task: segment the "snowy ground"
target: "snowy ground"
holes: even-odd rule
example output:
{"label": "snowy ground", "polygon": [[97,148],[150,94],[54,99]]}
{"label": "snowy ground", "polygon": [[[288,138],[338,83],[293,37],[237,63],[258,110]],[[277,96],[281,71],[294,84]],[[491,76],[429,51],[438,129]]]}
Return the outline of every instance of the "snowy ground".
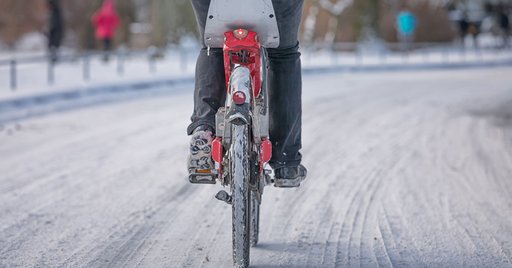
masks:
{"label": "snowy ground", "polygon": [[[512,267],[512,67],[503,68],[438,71],[309,74],[304,77],[304,112],[303,155],[311,176],[299,190],[268,188],[264,196],[260,245],[251,251],[251,264],[255,267]],[[130,95],[115,102],[100,104],[96,101],[36,117],[2,122],[0,131],[0,267],[229,267],[231,262],[230,207],[213,199],[220,186],[199,186],[186,183],[185,162],[188,138],[185,131],[191,108],[191,85],[183,85],[168,91],[156,89],[140,95]]]}

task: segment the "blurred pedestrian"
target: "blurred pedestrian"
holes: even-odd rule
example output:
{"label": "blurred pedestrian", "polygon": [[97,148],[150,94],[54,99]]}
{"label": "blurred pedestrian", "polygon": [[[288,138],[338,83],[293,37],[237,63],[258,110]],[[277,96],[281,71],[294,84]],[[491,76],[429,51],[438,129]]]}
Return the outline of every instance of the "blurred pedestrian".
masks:
{"label": "blurred pedestrian", "polygon": [[469,27],[469,23],[467,17],[467,15],[464,11],[459,21],[458,22],[459,36],[461,45],[464,47],[465,43],[465,39],[468,33]]}
{"label": "blurred pedestrian", "polygon": [[503,37],[504,47],[508,47],[509,45],[510,26],[510,22],[508,14],[502,9],[498,14],[499,24],[502,36]]}
{"label": "blurred pedestrian", "polygon": [[105,61],[108,61],[109,57],[108,55],[112,48],[112,41],[114,38],[116,30],[119,25],[119,16],[115,8],[115,4],[114,0],[104,0],[103,4],[100,10],[96,12],[93,16],[92,20],[94,25],[96,29],[96,38],[102,42],[105,51],[104,58]]}
{"label": "blurred pedestrian", "polygon": [[478,48],[479,46],[478,42],[478,38],[481,32],[481,22],[477,21],[470,21],[468,25],[468,33],[472,36],[474,48]]}
{"label": "blurred pedestrian", "polygon": [[414,39],[414,35],[416,30],[417,24],[417,20],[415,15],[405,7],[403,7],[397,16],[397,28],[399,36],[399,40],[401,44],[401,49],[409,50],[410,46]]}
{"label": "blurred pedestrian", "polygon": [[59,0],[48,0],[49,16],[48,39],[48,48],[51,61],[55,63],[58,59],[58,49],[60,48],[64,33],[64,25]]}

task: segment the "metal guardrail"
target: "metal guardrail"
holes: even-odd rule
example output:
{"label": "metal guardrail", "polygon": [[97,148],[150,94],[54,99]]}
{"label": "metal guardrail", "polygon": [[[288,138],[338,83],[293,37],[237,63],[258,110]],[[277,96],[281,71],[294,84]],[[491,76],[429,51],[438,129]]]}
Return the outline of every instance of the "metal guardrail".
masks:
{"label": "metal guardrail", "polygon": [[[496,57],[505,54],[512,57],[512,47],[502,46],[464,46],[460,44],[440,43],[411,43],[405,46],[400,43],[382,43],[368,49],[364,44],[356,43],[346,43],[326,44],[318,43],[305,47],[304,60],[308,62],[314,61],[314,53],[320,51],[329,51],[331,64],[336,65],[351,64],[362,65],[368,62],[368,59],[372,58],[374,63],[383,64],[387,64],[394,60],[399,60],[404,64],[422,61],[421,63],[432,64],[435,57],[440,58],[434,63],[440,63],[450,64],[456,62],[463,63],[472,58],[476,61],[484,61],[486,57],[493,55]],[[347,54],[351,56],[347,60]]]}
{"label": "metal guardrail", "polygon": [[[52,61],[49,54],[45,55],[21,57],[14,57],[10,59],[0,59],[0,67],[4,66],[8,66],[9,70],[9,81],[10,89],[14,91],[18,86],[18,67],[23,64],[46,63],[47,68],[47,84],[51,85],[55,83],[55,68],[57,64],[65,62],[72,62],[81,61],[82,65],[81,72],[82,80],[87,81],[91,80],[91,60],[97,58],[102,58],[107,57],[116,62],[116,73],[121,77],[124,73],[126,60],[129,58],[145,58],[148,63],[148,68],[151,73],[157,73],[157,60],[164,55],[166,51],[157,49],[137,50],[121,50],[109,52],[99,52],[93,51],[78,53],[58,54],[58,62]],[[188,58],[190,53],[190,49],[180,49],[180,68],[185,71],[188,67]]]}
{"label": "metal guardrail", "polygon": [[[442,42],[418,42],[402,43],[398,42],[390,43],[383,42],[373,43],[369,42],[370,45],[376,45],[390,52],[407,52],[420,50],[434,48],[462,51],[479,51],[500,50],[507,49],[507,46],[499,43],[503,41],[496,41],[496,44],[488,44],[473,46],[475,45],[462,44],[459,42],[450,43]],[[360,48],[365,46],[365,43],[350,42],[326,43],[318,42],[306,45],[308,48],[317,49],[330,49],[336,51],[358,51]]]}
{"label": "metal guardrail", "polygon": [[[409,49],[403,50],[403,44],[397,43],[382,43],[380,49],[373,49],[371,54],[365,51],[359,43],[338,43],[334,44],[312,44],[300,49],[307,54],[304,61],[312,61],[311,56],[320,51],[331,53],[330,59],[332,64],[340,64],[340,58],[344,56],[343,53],[352,53],[354,60],[353,64],[363,64],[366,58],[377,56],[380,64],[386,64],[391,57],[400,57],[405,64],[409,59],[409,55],[423,55],[423,61],[427,63],[431,54],[436,53],[443,55],[443,61],[447,63],[452,55],[457,54],[462,61],[468,55],[472,53],[478,57],[482,58],[483,53],[500,53],[504,51],[510,51],[509,48],[486,47],[472,48],[465,48],[460,45],[451,45],[444,43],[411,43]],[[158,59],[165,56],[170,51],[151,48],[146,50],[125,50],[121,49],[107,53],[105,52],[90,52],[59,54],[58,63],[81,61],[82,65],[81,72],[82,80],[87,81],[91,80],[91,60],[97,58],[108,56],[116,61],[116,74],[121,77],[124,73],[126,60],[129,58],[141,57],[146,59],[148,63],[148,68],[151,73],[157,73],[157,63]],[[55,67],[57,63],[51,61],[50,55],[35,56],[6,59],[0,59],[0,67],[4,66],[8,66],[9,70],[9,81],[10,89],[14,91],[18,88],[18,69],[21,64],[46,63],[47,69],[47,84],[51,85],[55,83]],[[188,69],[189,57],[197,54],[197,48],[177,48],[176,51],[179,51],[179,63],[180,69],[184,71]]]}

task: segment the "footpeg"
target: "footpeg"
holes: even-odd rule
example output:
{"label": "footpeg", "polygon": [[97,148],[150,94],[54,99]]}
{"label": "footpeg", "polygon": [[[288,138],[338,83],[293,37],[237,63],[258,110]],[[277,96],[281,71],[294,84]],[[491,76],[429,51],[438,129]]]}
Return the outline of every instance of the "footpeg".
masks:
{"label": "footpeg", "polygon": [[189,176],[189,182],[195,184],[216,184],[216,182],[217,174],[216,174],[212,172],[206,173],[207,172],[203,172],[199,173],[191,173]]}
{"label": "footpeg", "polygon": [[278,188],[295,188],[300,186],[301,182],[305,180],[305,177],[299,177],[295,179],[275,179],[274,182],[274,186]]}
{"label": "footpeg", "polygon": [[281,188],[292,188],[299,187],[302,181],[306,179],[307,174],[307,170],[302,164],[297,167],[284,167],[277,170],[275,172],[274,186]]}
{"label": "footpeg", "polygon": [[223,190],[222,190],[218,192],[215,197],[217,200],[225,202],[230,205],[232,204],[232,196],[231,196],[226,192]]}
{"label": "footpeg", "polygon": [[265,185],[270,185],[274,183],[274,179],[272,170],[266,169],[265,169],[263,174],[264,176],[265,181]]}

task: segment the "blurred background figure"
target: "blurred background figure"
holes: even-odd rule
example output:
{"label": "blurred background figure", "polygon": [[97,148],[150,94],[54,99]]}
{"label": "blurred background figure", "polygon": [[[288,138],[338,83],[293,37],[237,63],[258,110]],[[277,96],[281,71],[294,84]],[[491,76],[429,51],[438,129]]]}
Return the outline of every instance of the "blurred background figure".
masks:
{"label": "blurred background figure", "polygon": [[415,15],[404,6],[401,10],[397,16],[397,26],[400,44],[402,50],[409,50],[412,42],[413,42],[414,38],[415,31],[417,26],[417,20]]}
{"label": "blurred background figure", "polygon": [[59,0],[48,0],[49,16],[48,39],[48,48],[51,61],[55,63],[58,59],[58,51],[61,45],[64,34],[64,26],[60,4]]}
{"label": "blurred background figure", "polygon": [[[473,41],[477,39],[480,49],[504,49],[504,41],[510,34],[508,18],[512,10],[512,0],[322,0],[305,0],[304,9],[304,19],[300,28],[299,37],[303,48],[313,52],[323,49],[335,53],[349,52],[389,54],[402,49],[410,53],[413,49],[424,51],[460,49],[473,47]],[[161,53],[190,50],[202,43],[197,31],[195,17],[189,0],[124,0],[120,1],[106,0],[0,0],[0,54],[5,53],[52,55],[56,59],[56,53],[51,54],[46,51],[59,51],[59,63],[65,61],[62,53],[64,46],[67,54],[78,54],[95,51],[122,47],[129,51],[134,50],[138,51],[145,50],[151,54],[155,53],[150,47],[156,47]],[[454,48],[454,43],[463,45]]]}
{"label": "blurred background figure", "polygon": [[95,28],[96,38],[102,42],[105,53],[104,56],[104,60],[108,61],[109,57],[109,53],[112,48],[112,41],[115,35],[117,29],[120,23],[119,15],[115,9],[115,4],[114,0],[104,0],[102,7],[93,16],[93,23]]}
{"label": "blurred background figure", "polygon": [[476,48],[480,47],[479,46],[478,38],[481,32],[480,26],[481,28],[481,22],[479,21],[470,21],[468,25],[468,32],[471,36],[473,41],[473,46]]}
{"label": "blurred background figure", "polygon": [[503,36],[503,45],[504,47],[508,47],[510,45],[509,41],[510,29],[510,22],[508,14],[505,12],[504,8],[501,8],[498,15],[499,24],[502,36]]}
{"label": "blurred background figure", "polygon": [[461,16],[459,21],[458,22],[458,28],[459,32],[460,44],[463,46],[461,47],[465,47],[465,39],[468,33],[469,25],[469,24],[466,12],[462,12],[462,16]]}

